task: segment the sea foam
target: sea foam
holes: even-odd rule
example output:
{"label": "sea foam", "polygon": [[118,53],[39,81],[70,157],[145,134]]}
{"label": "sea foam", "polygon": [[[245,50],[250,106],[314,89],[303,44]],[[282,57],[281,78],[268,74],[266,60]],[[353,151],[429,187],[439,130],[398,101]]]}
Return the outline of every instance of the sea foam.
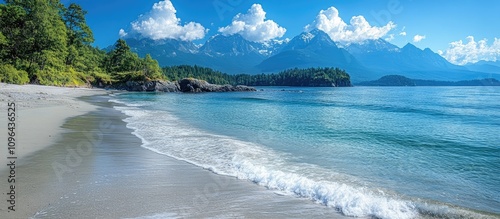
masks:
{"label": "sea foam", "polygon": [[312,168],[316,172],[333,172],[329,170],[324,170],[319,167],[308,165],[292,164],[286,160],[286,154],[275,151],[254,143],[243,141],[227,136],[214,134],[192,127],[173,115],[165,111],[149,110],[142,109],[135,105],[124,103],[127,105],[114,107],[128,116],[125,120],[128,127],[134,130],[133,134],[141,138],[143,147],[158,153],[170,156],[208,169],[218,174],[232,176],[264,186],[272,190],[276,190],[282,193],[306,198],[323,205],[334,208],[346,216],[361,217],[392,218],[415,218],[418,214],[418,210],[413,202],[402,198],[379,191],[374,191],[359,185],[352,185],[346,182],[338,181],[320,174],[310,174]]}

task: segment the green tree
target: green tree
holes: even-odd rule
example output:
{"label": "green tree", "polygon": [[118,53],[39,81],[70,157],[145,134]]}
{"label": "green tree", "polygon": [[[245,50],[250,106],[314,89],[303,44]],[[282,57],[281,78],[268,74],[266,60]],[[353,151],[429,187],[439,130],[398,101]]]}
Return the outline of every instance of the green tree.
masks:
{"label": "green tree", "polygon": [[0,50],[0,57],[2,61],[9,63],[13,63],[19,60],[26,59],[27,55],[29,54],[28,50],[28,46],[30,43],[27,36],[29,33],[26,28],[26,24],[27,16],[26,12],[23,7],[15,5],[6,5],[0,4],[0,31],[4,38],[2,41],[3,44]]}
{"label": "green tree", "polygon": [[[38,81],[38,77],[42,75],[51,74],[57,71],[61,71],[65,70],[64,59],[66,57],[67,49],[66,44],[67,42],[66,27],[60,15],[63,5],[57,0],[29,0],[21,1],[16,0],[7,2],[8,7],[11,6],[17,10],[20,6],[25,11],[26,15],[22,21],[21,36],[19,41],[25,49],[21,49],[20,57],[23,61],[20,63],[16,63],[16,67],[27,70],[30,76],[31,81]],[[15,30],[20,28],[10,24],[10,28]],[[15,14],[19,15],[20,13]]]}
{"label": "green tree", "polygon": [[86,53],[86,49],[90,44],[94,42],[93,34],[90,28],[86,23],[85,15],[88,13],[78,5],[73,3],[68,6],[68,8],[64,8],[63,17],[67,30],[67,37],[68,39],[67,44],[68,50],[68,54],[65,61],[67,65],[72,65],[78,70],[82,70],[82,66],[87,58],[88,53]]}
{"label": "green tree", "polygon": [[[3,62],[4,59],[6,54],[7,54],[7,50],[6,48],[8,44],[7,41],[6,37],[5,37],[1,31],[0,29],[0,63]],[[1,18],[1,14],[0,16]]]}
{"label": "green tree", "polygon": [[124,72],[137,71],[140,69],[141,61],[136,53],[131,52],[130,48],[127,44],[123,39],[119,39],[115,44],[114,49],[108,54],[108,58],[106,66],[107,71],[113,73],[120,72]]}
{"label": "green tree", "polygon": [[68,45],[89,45],[94,42],[93,34],[90,28],[86,23],[85,15],[87,14],[87,11],[83,10],[79,4],[71,3],[68,7],[64,9],[64,14],[63,18],[66,26],[68,30]]}
{"label": "green tree", "polygon": [[157,60],[151,58],[150,54],[147,54],[145,58],[143,60],[143,72],[146,78],[149,79],[163,79],[164,77],[160,68]]}

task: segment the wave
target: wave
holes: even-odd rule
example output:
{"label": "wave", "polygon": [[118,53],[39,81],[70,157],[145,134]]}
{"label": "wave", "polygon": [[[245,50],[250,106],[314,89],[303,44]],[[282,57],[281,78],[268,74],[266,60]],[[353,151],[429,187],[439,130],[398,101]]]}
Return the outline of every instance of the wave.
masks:
{"label": "wave", "polygon": [[145,104],[141,104],[135,103],[137,104],[128,103],[115,99],[109,99],[108,102],[116,103],[116,104],[129,106],[130,107],[139,107],[144,105]]}
{"label": "wave", "polygon": [[255,143],[243,141],[227,136],[214,134],[190,126],[178,118],[164,111],[142,109],[135,105],[119,101],[127,106],[113,107],[129,117],[123,120],[127,123],[127,127],[133,129],[133,134],[142,139],[142,147],[204,168],[218,174],[232,176],[244,180],[248,180],[272,190],[277,190],[282,193],[307,198],[319,204],[334,208],[343,215],[355,217],[396,218],[413,218],[425,215],[432,217],[445,217],[442,215],[478,216],[467,211],[449,210],[454,208],[437,204],[428,204],[424,201],[418,201],[380,189],[364,186],[352,178],[314,165],[293,163],[287,161],[287,154],[277,152]]}

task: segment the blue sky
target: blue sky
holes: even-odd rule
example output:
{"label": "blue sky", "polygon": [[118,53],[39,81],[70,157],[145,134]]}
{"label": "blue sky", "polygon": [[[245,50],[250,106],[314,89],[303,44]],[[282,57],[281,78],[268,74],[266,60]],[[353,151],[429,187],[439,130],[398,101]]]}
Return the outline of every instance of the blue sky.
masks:
{"label": "blue sky", "polygon": [[[163,11],[152,12],[153,5],[162,1],[158,0],[61,0],[65,5],[75,1],[88,11],[87,22],[94,32],[97,46],[101,48],[111,45],[119,38],[119,32],[122,28],[125,33],[139,33],[149,37],[156,38],[167,36],[202,43],[214,35],[222,32],[226,34],[239,33],[252,40],[260,40],[292,38],[301,33],[306,25],[321,26],[331,28],[330,36],[338,40],[358,39],[357,41],[372,37],[386,39],[400,47],[410,42],[421,48],[431,48],[434,52],[442,51],[443,56],[456,63],[474,62],[483,59],[496,61],[500,48],[500,39],[495,42],[495,38],[500,38],[500,29],[496,23],[500,20],[500,1],[478,0],[437,1],[427,0],[295,0],[274,0],[270,1],[252,0],[166,0],[176,9],[172,16],[181,20],[177,26],[183,27],[174,35],[154,33],[151,26],[146,27],[144,22],[151,18],[155,20]],[[246,14],[253,4],[260,4],[261,8],[266,14],[265,20],[275,24],[266,23],[270,36],[260,36],[245,30],[239,32],[235,25],[231,25],[234,17],[240,13]],[[366,21],[369,28],[365,30],[358,28],[361,33],[336,32],[335,25],[345,23],[345,29],[357,29],[349,23],[354,16],[361,16],[365,19],[355,19],[359,21]],[[319,21],[315,19],[322,9],[325,15],[334,13],[331,7],[336,9],[340,23],[334,23],[335,19]],[[481,45],[487,45],[488,51],[481,51]],[[466,57],[464,53],[473,53],[476,57]],[[135,30],[132,26],[132,21],[137,23]],[[227,30],[219,32],[221,27],[227,27]],[[198,31],[189,35],[188,31]],[[487,53],[488,57],[482,57]]]}

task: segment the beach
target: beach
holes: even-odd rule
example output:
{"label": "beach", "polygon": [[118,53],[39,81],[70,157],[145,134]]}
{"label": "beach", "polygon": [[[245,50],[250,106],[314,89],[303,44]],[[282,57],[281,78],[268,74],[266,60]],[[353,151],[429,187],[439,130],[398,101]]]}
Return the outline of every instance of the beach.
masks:
{"label": "beach", "polygon": [[[123,120],[127,116],[112,108],[118,104],[108,102],[107,90],[48,87],[29,85],[21,86],[1,84],[0,91],[3,115],[7,113],[7,102],[16,102],[16,137],[15,183],[7,183],[10,175],[6,149],[1,150],[0,190],[3,196],[1,200],[8,200],[13,189],[15,193],[15,204],[5,201],[0,203],[0,218],[302,218],[306,217],[315,218],[343,218],[335,209],[322,206],[307,199],[277,193],[249,181],[239,180],[233,177],[218,175],[206,169],[142,148],[140,139],[133,135]],[[5,128],[7,124],[6,117],[2,116],[0,122]],[[1,139],[7,139],[6,132],[1,132]],[[14,205],[15,211],[8,209]]]}

